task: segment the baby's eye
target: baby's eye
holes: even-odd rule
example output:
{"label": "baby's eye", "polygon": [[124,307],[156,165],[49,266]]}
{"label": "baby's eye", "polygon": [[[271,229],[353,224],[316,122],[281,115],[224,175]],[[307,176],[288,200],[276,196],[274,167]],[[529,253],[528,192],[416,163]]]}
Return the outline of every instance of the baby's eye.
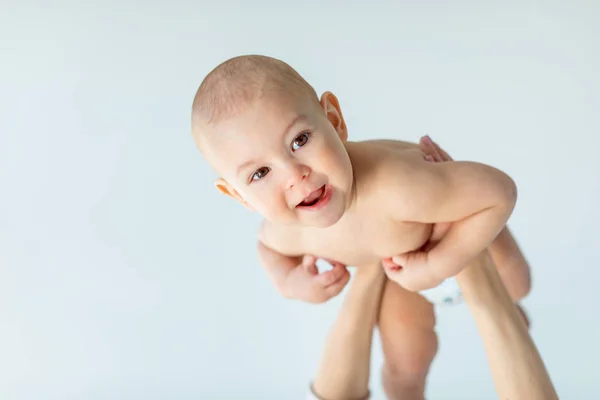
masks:
{"label": "baby's eye", "polygon": [[309,138],[309,134],[308,132],[304,132],[295,138],[292,144],[292,150],[296,150],[304,146],[308,142]]}
{"label": "baby's eye", "polygon": [[270,169],[266,167],[262,167],[255,171],[251,178],[252,181],[257,181],[261,179],[269,173]]}

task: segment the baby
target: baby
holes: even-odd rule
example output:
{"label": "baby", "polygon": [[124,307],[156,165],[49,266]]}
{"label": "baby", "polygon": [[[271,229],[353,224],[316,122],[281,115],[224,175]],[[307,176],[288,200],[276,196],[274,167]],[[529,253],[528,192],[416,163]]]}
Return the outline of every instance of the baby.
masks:
{"label": "baby", "polygon": [[[431,163],[415,144],[391,140],[349,141],[347,127],[337,98],[328,91],[319,98],[312,87],[290,66],[279,60],[262,56],[242,56],[229,60],[215,68],[203,81],[194,99],[192,117],[192,132],[196,145],[220,176],[215,185],[219,190],[265,218],[258,235],[258,252],[261,263],[279,291],[287,297],[298,298],[311,302],[321,302],[338,293],[349,279],[344,264],[357,267],[383,265],[386,274],[406,299],[397,311],[405,315],[424,312],[417,303],[424,301],[415,292],[433,288],[458,273],[493,242],[504,229],[515,205],[517,195],[516,186],[508,175],[490,166],[473,162]],[[322,274],[316,272],[316,258],[332,260],[333,270]],[[505,280],[508,289],[523,282]],[[431,242],[432,235],[441,239]]]}

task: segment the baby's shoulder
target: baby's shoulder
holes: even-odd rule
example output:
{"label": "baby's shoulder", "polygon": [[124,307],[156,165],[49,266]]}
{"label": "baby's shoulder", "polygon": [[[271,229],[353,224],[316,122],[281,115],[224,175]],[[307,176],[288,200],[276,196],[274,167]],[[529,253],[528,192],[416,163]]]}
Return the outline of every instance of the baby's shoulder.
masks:
{"label": "baby's shoulder", "polygon": [[423,154],[419,148],[418,144],[405,141],[385,139],[378,139],[374,140],[370,140],[348,143],[347,148],[354,167],[360,170],[367,170],[371,172],[378,171],[382,168],[386,168],[398,164],[409,164],[418,159],[423,159]]}
{"label": "baby's shoulder", "polygon": [[405,141],[392,139],[370,139],[372,140],[367,140],[352,142],[350,144],[357,147],[367,149],[385,149],[389,150],[402,151],[414,149],[418,148],[418,144],[414,142]]}
{"label": "baby's shoulder", "polygon": [[410,174],[423,166],[424,156],[416,143],[394,140],[371,140],[367,141],[355,142],[348,145],[348,151],[353,164],[354,171],[357,182],[357,188],[369,191],[374,189],[378,192],[381,192],[381,184],[389,184],[391,180],[399,184],[408,178]]}
{"label": "baby's shoulder", "polygon": [[349,149],[353,163],[356,185],[357,201],[360,210],[365,210],[372,218],[381,219],[392,219],[396,221],[405,221],[406,218],[410,219],[403,210],[411,210],[419,206],[423,200],[421,196],[425,188],[435,184],[431,170],[432,163],[427,162],[424,155],[416,144],[396,141],[375,141],[371,143],[363,143],[353,149]]}

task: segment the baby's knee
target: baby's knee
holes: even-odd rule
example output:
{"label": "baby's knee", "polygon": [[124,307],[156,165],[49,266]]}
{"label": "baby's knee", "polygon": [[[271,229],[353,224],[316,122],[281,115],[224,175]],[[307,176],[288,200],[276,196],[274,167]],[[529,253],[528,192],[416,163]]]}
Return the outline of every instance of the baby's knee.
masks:
{"label": "baby's knee", "polygon": [[424,380],[437,353],[438,347],[438,339],[435,331],[431,330],[421,331],[420,335],[411,341],[410,338],[406,338],[405,345],[399,348],[388,348],[384,355],[385,359],[384,371],[388,378],[397,381],[407,382]]}
{"label": "baby's knee", "polygon": [[531,283],[529,278],[527,279],[523,279],[518,282],[507,284],[506,287],[512,300],[516,303],[528,296],[531,290]]}
{"label": "baby's knee", "polygon": [[[433,360],[437,352],[438,344],[437,337],[433,331],[423,332],[423,336],[410,351],[402,351],[387,353],[382,371],[382,380],[384,391],[389,399],[400,399],[423,400],[427,377]],[[405,342],[410,345],[410,341]]]}
{"label": "baby's knee", "polygon": [[[382,382],[384,391],[387,397],[391,400],[409,399],[414,400],[424,400],[424,396],[428,371],[430,364],[425,363],[417,364],[410,367],[406,365],[400,366],[386,361],[381,372]],[[422,359],[420,361],[427,361]]]}

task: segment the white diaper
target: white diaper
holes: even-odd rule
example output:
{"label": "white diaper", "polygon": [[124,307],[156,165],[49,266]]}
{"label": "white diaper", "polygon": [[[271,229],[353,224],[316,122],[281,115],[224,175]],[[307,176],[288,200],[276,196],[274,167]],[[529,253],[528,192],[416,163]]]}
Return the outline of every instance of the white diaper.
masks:
{"label": "white diaper", "polygon": [[454,305],[462,303],[462,293],[455,277],[451,277],[443,281],[441,284],[436,287],[419,292],[423,296],[428,300],[435,305]]}

